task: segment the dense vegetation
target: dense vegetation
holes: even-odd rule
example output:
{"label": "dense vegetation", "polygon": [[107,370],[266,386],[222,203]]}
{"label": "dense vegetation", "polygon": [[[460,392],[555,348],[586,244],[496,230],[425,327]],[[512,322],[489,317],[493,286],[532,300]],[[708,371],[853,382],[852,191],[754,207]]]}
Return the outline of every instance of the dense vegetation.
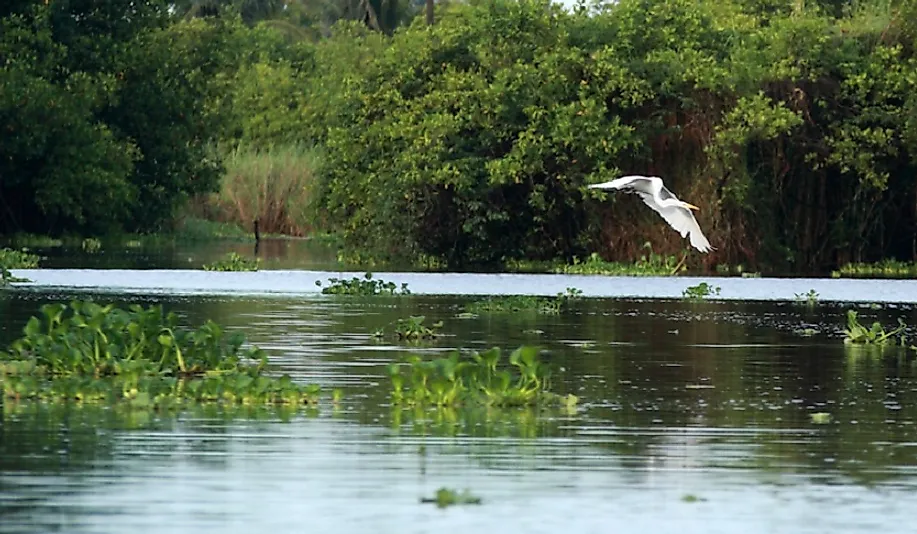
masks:
{"label": "dense vegetation", "polygon": [[633,261],[647,241],[662,257],[681,253],[686,244],[637,200],[585,190],[585,185],[623,172],[661,175],[678,195],[702,207],[698,218],[717,251],[705,261],[808,272],[856,261],[913,260],[917,247],[917,0],[790,0],[627,0],[569,10],[542,0],[482,0],[438,5],[433,25],[415,3],[287,0],[201,1],[131,0],[50,2],[21,0],[0,9],[0,232],[98,233],[113,230],[156,230],[192,208],[212,216],[271,220],[266,230],[299,234],[315,228],[340,234],[349,249],[384,259],[438,262],[451,268],[500,265],[514,260],[570,260],[597,252],[603,260]]}
{"label": "dense vegetation", "polygon": [[219,325],[209,320],[194,330],[180,325],[176,314],[163,312],[162,307],[133,305],[126,309],[110,304],[103,306],[90,301],[74,301],[67,305],[60,303],[43,305],[40,315],[31,317],[23,330],[23,336],[12,343],[8,351],[0,352],[0,398],[69,402],[126,403],[139,407],[168,408],[201,403],[302,405],[317,402],[319,387],[294,384],[288,374],[275,378],[263,374],[267,364],[267,355],[255,347],[242,348],[246,338],[240,334],[227,335]]}

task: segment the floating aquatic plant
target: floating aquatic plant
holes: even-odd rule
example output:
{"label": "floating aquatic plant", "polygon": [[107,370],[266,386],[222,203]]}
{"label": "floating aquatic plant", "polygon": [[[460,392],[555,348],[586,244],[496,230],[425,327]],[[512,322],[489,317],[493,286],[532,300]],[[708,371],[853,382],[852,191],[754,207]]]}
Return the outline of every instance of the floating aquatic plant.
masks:
{"label": "floating aquatic plant", "polygon": [[75,301],[69,304],[48,304],[41,307],[41,315],[30,318],[23,330],[23,336],[12,343],[8,351],[0,354],[0,371],[4,395],[8,398],[50,401],[125,402],[138,406],[167,407],[191,403],[296,404],[315,402],[319,391],[316,386],[304,386],[293,383],[289,376],[270,377],[263,374],[267,362],[265,353],[257,348],[242,348],[245,340],[241,334],[227,335],[219,325],[209,320],[195,330],[180,326],[175,313],[164,313],[161,307],[132,305],[124,309],[111,304],[103,306],[93,302]]}
{"label": "floating aquatic plant", "polygon": [[398,286],[392,282],[386,282],[382,280],[374,279],[372,273],[366,272],[362,278],[356,277],[350,279],[328,278],[329,285],[323,288],[321,281],[315,281],[316,285],[322,288],[321,292],[325,294],[358,295],[366,296],[381,295],[408,295],[410,292],[406,283],[402,283],[399,290]]}
{"label": "floating aquatic plant", "polygon": [[102,244],[100,240],[96,238],[86,238],[81,241],[81,247],[83,251],[92,254],[99,252],[102,248]]}
{"label": "floating aquatic plant", "polygon": [[6,286],[12,283],[27,282],[28,279],[13,276],[9,269],[14,269],[37,268],[39,263],[39,256],[29,253],[25,250],[20,251],[7,248],[2,248],[0,251],[0,287]]}
{"label": "floating aquatic plant", "polygon": [[551,315],[560,313],[567,303],[582,296],[582,291],[576,288],[567,288],[565,293],[560,293],[554,297],[542,297],[527,295],[493,296],[465,305],[465,313],[478,314],[507,313],[532,312]]}
{"label": "floating aquatic plant", "polygon": [[898,318],[898,327],[890,331],[886,331],[882,325],[877,320],[868,329],[860,323],[858,319],[858,313],[854,310],[848,310],[847,315],[847,326],[844,330],[845,337],[844,342],[848,344],[856,344],[879,345],[879,346],[900,344],[905,346],[905,339],[904,332],[907,326],[901,318]]}
{"label": "floating aquatic plant", "polygon": [[481,498],[473,495],[467,489],[461,492],[443,487],[438,490],[433,498],[421,498],[419,502],[436,504],[440,508],[445,508],[454,505],[467,505],[472,504],[477,505],[482,503]]}
{"label": "floating aquatic plant", "polygon": [[260,263],[260,258],[249,259],[234,252],[231,252],[222,259],[212,263],[204,265],[203,269],[207,271],[232,271],[236,272],[245,271],[258,271]]}
{"label": "floating aquatic plant", "polygon": [[816,412],[814,413],[810,413],[810,421],[814,424],[827,424],[831,423],[833,419],[830,413],[824,412]]}
{"label": "floating aquatic plant", "polygon": [[840,267],[840,269],[832,272],[832,278],[863,277],[874,277],[879,276],[905,278],[913,278],[917,277],[917,262],[905,262],[894,260],[884,260],[876,263],[849,263]]}
{"label": "floating aquatic plant", "polygon": [[702,300],[711,296],[719,296],[721,288],[717,286],[713,286],[704,281],[699,284],[694,286],[690,286],[685,289],[682,294],[685,299],[692,300]]}
{"label": "floating aquatic plant", "polygon": [[447,406],[475,405],[509,406],[561,405],[574,407],[578,399],[573,395],[563,396],[550,392],[551,374],[549,367],[539,359],[540,348],[533,346],[523,346],[516,349],[506,359],[499,348],[495,347],[485,351],[462,355],[458,350],[446,357],[426,360],[416,355],[410,356],[405,364],[390,364],[388,370],[392,385],[392,399],[397,404]]}
{"label": "floating aquatic plant", "polygon": [[[412,316],[396,320],[391,326],[394,337],[399,340],[415,341],[428,340],[433,340],[439,335],[438,330],[443,327],[443,322],[439,321],[429,326],[424,325],[425,316]],[[374,337],[381,338],[387,336],[384,328],[374,333]]]}
{"label": "floating aquatic plant", "polygon": [[597,253],[592,253],[585,261],[574,257],[573,264],[557,267],[553,271],[564,274],[603,275],[649,276],[676,275],[685,269],[684,258],[680,260],[675,255],[663,256],[653,252],[650,243],[645,243],[644,248],[648,251],[633,263],[610,262],[602,259]]}
{"label": "floating aquatic plant", "polygon": [[802,293],[794,294],[796,302],[803,304],[810,308],[815,307],[818,303],[818,299],[819,295],[814,289],[810,289],[807,293]]}

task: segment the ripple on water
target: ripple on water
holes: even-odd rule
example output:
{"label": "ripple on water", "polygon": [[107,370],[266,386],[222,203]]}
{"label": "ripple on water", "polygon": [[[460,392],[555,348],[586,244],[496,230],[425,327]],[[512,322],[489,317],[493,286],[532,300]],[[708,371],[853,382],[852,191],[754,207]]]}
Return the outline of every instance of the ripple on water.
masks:
{"label": "ripple on water", "polygon": [[[909,532],[917,476],[917,377],[909,359],[851,353],[830,333],[806,338],[793,333],[798,324],[815,324],[828,333],[844,317],[842,306],[805,307],[771,303],[699,303],[597,299],[577,303],[573,313],[551,316],[453,318],[468,297],[421,297],[367,302],[306,296],[300,298],[183,298],[161,300],[190,320],[207,317],[241,332],[269,352],[271,365],[301,381],[344,390],[344,404],[298,415],[274,414],[258,419],[232,419],[206,414],[123,416],[118,411],[5,409],[0,434],[0,532],[202,532],[250,532],[253,526],[283,532],[467,532],[471,529],[519,532],[767,532]],[[558,367],[554,388],[581,396],[580,410],[572,415],[525,412],[436,412],[419,419],[390,407],[384,366],[409,352],[430,353],[461,347],[514,346],[534,340],[549,350],[549,360]],[[410,313],[444,321],[443,338],[432,346],[413,347],[371,337],[374,330]],[[473,491],[485,504],[442,511],[417,501],[444,486]],[[19,328],[42,299],[22,293],[4,296],[13,330]],[[892,324],[897,314],[913,314],[912,309],[863,311]],[[831,415],[827,424],[816,424],[810,415],[823,412]]]}

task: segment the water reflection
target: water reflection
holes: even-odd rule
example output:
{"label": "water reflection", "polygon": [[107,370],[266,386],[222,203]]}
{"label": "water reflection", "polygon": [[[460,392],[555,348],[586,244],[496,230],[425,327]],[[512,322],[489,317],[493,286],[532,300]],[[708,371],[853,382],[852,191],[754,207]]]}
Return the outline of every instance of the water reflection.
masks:
{"label": "water reflection", "polygon": [[105,242],[99,251],[86,250],[79,246],[34,247],[31,251],[41,256],[41,267],[48,269],[134,269],[141,270],[164,269],[200,269],[203,265],[216,261],[233,252],[249,258],[261,258],[261,269],[340,269],[335,248],[326,242],[308,239],[262,238],[258,243],[254,241],[226,239],[184,242],[144,240],[135,241],[128,247],[122,242]]}
{"label": "water reflection", "polygon": [[[513,532],[701,529],[705,532],[860,532],[867,527],[902,533],[911,522],[909,500],[917,486],[917,371],[912,358],[903,352],[865,353],[844,346],[834,332],[843,324],[844,306],[821,306],[813,310],[784,303],[705,303],[588,299],[558,317],[533,315],[457,317],[471,297],[354,299],[315,296],[299,299],[155,298],[193,323],[209,318],[243,332],[271,354],[272,365],[302,381],[343,388],[345,402],[336,408],[326,402],[312,412],[269,411],[233,413],[212,409],[175,415],[99,408],[5,404],[0,429],[0,532],[122,532],[126,530],[249,532],[252,525],[286,531],[314,530],[451,532],[500,525]],[[389,405],[385,364],[408,352],[515,346],[522,343],[542,344],[559,370],[555,377],[557,393],[576,393],[583,402],[575,414],[529,410],[401,410]],[[376,329],[411,313],[444,322],[443,337],[422,349],[371,338]],[[43,301],[72,296],[8,293],[0,297],[3,343],[8,342]],[[440,487],[468,488],[485,500],[481,507],[443,511],[417,503]],[[862,311],[865,320],[917,322],[911,309]],[[804,324],[821,333],[807,338],[795,333]],[[820,425],[810,415],[823,411],[833,418]],[[152,298],[120,294],[112,297],[129,301]]]}

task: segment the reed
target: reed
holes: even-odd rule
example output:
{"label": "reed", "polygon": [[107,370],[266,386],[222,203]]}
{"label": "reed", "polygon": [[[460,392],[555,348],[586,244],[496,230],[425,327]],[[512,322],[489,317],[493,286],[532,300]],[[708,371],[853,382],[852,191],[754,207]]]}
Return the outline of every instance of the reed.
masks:
{"label": "reed", "polygon": [[206,217],[225,222],[234,222],[248,229],[256,219],[259,223],[259,228],[263,233],[303,236],[309,233],[312,227],[312,220],[309,209],[312,185],[320,160],[317,148],[302,144],[291,144],[259,148],[243,145],[228,150],[224,155],[225,172],[219,192],[198,200]]}

